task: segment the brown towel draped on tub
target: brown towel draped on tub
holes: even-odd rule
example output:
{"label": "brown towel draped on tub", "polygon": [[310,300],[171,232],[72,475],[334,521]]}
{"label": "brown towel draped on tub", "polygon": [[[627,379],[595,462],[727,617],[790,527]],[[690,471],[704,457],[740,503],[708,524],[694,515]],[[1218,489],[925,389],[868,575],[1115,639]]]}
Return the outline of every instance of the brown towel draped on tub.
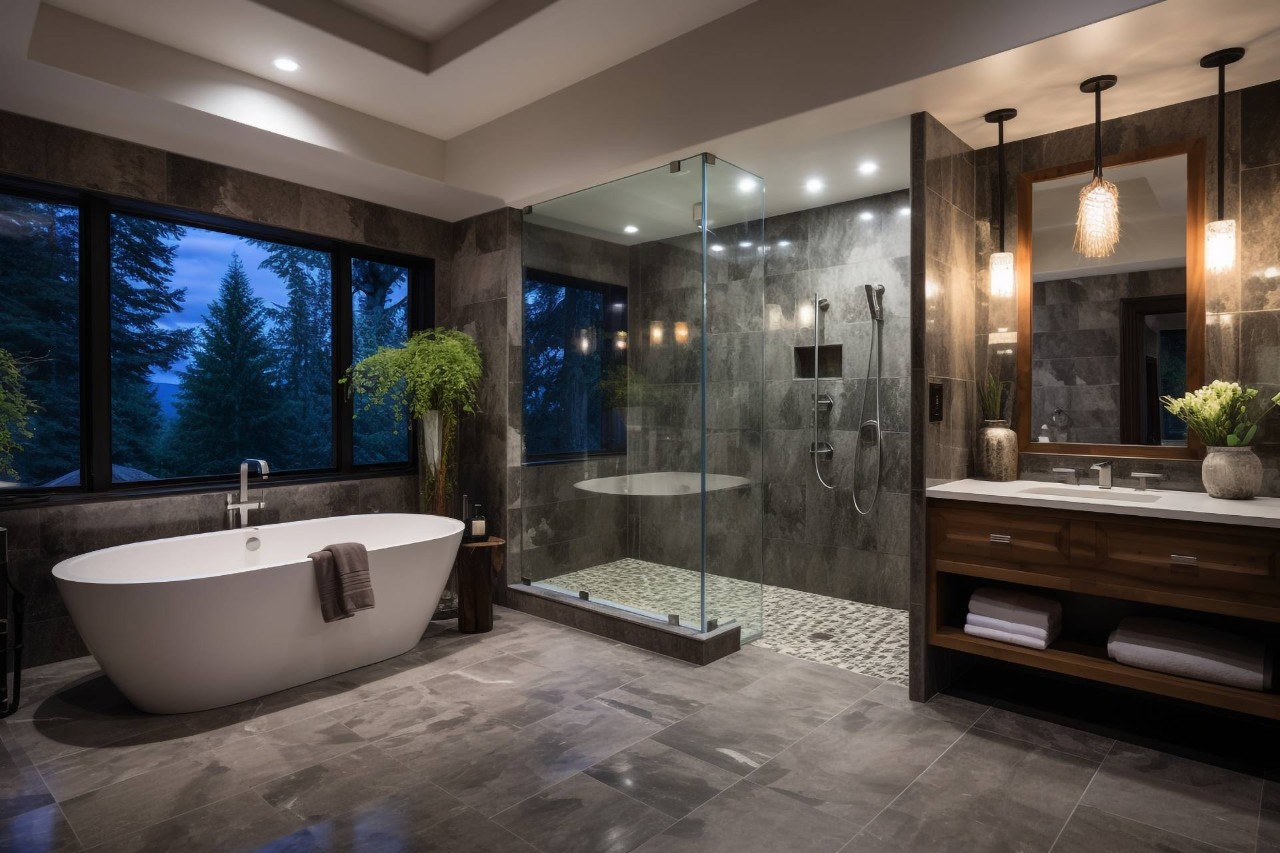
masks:
{"label": "brown towel draped on tub", "polygon": [[342,543],[328,546],[324,549],[309,555],[314,564],[322,615],[326,623],[350,617],[357,611],[374,608],[374,595],[370,578],[368,556],[365,546],[359,543]]}

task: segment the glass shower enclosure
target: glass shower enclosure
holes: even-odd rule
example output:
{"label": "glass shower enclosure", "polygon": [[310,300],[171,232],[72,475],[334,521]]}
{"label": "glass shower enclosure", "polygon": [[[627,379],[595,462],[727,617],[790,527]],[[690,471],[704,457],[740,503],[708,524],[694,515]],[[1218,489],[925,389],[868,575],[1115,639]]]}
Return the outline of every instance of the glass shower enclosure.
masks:
{"label": "glass shower enclosure", "polygon": [[513,510],[520,534],[515,555],[524,582],[702,632],[738,623],[745,643],[762,633],[763,487],[763,337],[764,181],[707,153],[526,208],[523,226],[523,299],[518,367],[513,363],[512,411],[520,409],[521,451]]}

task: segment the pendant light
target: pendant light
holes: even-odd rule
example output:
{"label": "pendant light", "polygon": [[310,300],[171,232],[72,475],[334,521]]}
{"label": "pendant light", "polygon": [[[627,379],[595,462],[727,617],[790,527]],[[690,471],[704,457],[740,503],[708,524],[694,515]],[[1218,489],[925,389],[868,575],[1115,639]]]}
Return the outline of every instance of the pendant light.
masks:
{"label": "pendant light", "polygon": [[1217,133],[1217,219],[1207,224],[1205,238],[1205,265],[1210,272],[1221,273],[1231,270],[1235,266],[1237,239],[1237,229],[1235,220],[1225,218],[1224,178],[1225,173],[1225,67],[1240,60],[1245,54],[1245,48],[1236,47],[1216,51],[1205,56],[1199,61],[1202,68],[1218,68]]}
{"label": "pendant light", "polygon": [[1001,108],[988,113],[984,117],[987,123],[996,123],[998,127],[997,159],[998,163],[997,193],[998,203],[999,251],[992,254],[989,260],[989,290],[992,297],[1008,298],[1013,296],[1015,279],[1014,272],[1014,255],[1005,249],[1005,184],[1004,123],[1015,118],[1018,110],[1011,108]]}
{"label": "pendant light", "polygon": [[1118,78],[1113,75],[1100,75],[1080,83],[1081,92],[1095,95],[1095,153],[1093,179],[1081,190],[1074,246],[1075,251],[1089,258],[1103,258],[1113,254],[1120,236],[1119,213],[1119,199],[1117,187],[1103,178],[1101,132],[1101,93],[1115,86]]}

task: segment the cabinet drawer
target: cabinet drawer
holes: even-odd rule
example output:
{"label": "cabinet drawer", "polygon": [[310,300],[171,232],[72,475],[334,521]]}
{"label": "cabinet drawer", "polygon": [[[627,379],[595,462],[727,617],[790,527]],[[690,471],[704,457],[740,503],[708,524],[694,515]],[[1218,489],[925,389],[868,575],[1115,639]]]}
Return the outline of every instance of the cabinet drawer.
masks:
{"label": "cabinet drawer", "polygon": [[1015,563],[1029,565],[1067,565],[1070,561],[1070,521],[1047,515],[1031,515],[949,507],[936,509],[931,513],[930,530],[934,553],[938,558],[969,562]]}
{"label": "cabinet drawer", "polygon": [[1202,526],[1106,523],[1098,526],[1098,545],[1099,567],[1109,574],[1120,575],[1164,587],[1183,587],[1210,593],[1214,590],[1271,594],[1279,593],[1277,568],[1280,563],[1280,545],[1274,536],[1251,535],[1237,528],[1227,529]]}

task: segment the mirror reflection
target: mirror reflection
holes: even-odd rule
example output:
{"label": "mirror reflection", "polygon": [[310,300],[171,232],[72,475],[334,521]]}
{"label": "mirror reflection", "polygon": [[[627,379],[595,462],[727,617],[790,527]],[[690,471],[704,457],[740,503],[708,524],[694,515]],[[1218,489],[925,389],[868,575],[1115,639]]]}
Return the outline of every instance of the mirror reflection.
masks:
{"label": "mirror reflection", "polygon": [[1032,440],[1044,442],[1186,446],[1186,426],[1167,415],[1158,401],[1162,395],[1182,396],[1187,386],[1187,289],[1186,282],[1187,156],[1181,155],[1109,167],[1105,173],[1120,191],[1121,236],[1115,252],[1107,258],[1087,259],[1073,249],[1079,193],[1089,174],[1076,174],[1032,184]]}

